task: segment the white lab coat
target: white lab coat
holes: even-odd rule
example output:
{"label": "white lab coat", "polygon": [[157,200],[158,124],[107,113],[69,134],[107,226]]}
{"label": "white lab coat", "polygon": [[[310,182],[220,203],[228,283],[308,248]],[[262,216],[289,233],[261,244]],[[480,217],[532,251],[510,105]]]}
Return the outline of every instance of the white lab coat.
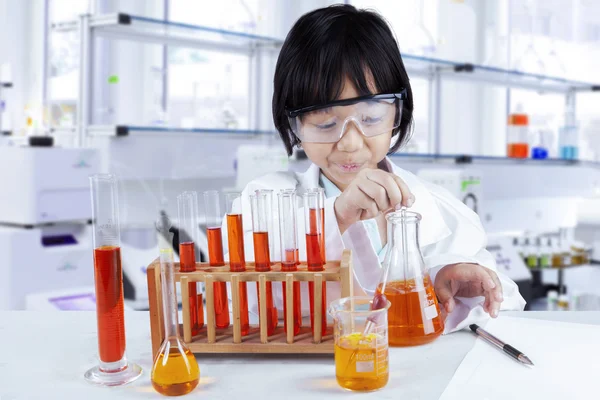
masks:
{"label": "white lab coat", "polygon": [[[387,169],[405,181],[416,198],[411,210],[422,215],[419,238],[425,263],[433,280],[440,269],[446,265],[461,262],[476,263],[496,271],[495,261],[486,248],[486,235],[477,214],[441,187],[422,181],[413,174],[398,167],[386,158]],[[326,256],[328,260],[339,260],[344,249],[352,249],[355,295],[372,295],[379,281],[381,269],[379,259],[371,243],[364,225],[360,222],[354,224],[342,235],[339,231],[334,209],[335,196],[325,200],[325,226]],[[283,172],[272,173],[254,180],[247,185],[242,194],[242,208],[246,261],[254,261],[251,209],[248,195],[258,189],[270,189],[274,191],[273,238],[274,261],[280,260],[280,250],[276,194],[282,189],[295,189],[299,195],[298,222],[298,246],[301,260],[306,260],[306,252],[304,228],[304,210],[301,204],[301,195],[305,190],[319,186],[320,168],[312,164],[305,173]],[[484,297],[471,298],[457,298],[456,307],[446,320],[445,333],[452,332],[489,318],[483,309]],[[524,310],[525,303],[515,283],[505,275],[497,273],[502,284],[504,300],[500,310]],[[340,298],[339,283],[327,282],[327,302]],[[249,310],[257,314],[256,285],[248,285]],[[280,284],[273,284],[274,298],[277,308],[282,311],[283,304]],[[302,285],[302,307],[304,316],[308,313],[308,295],[307,285]],[[223,238],[225,256],[228,260],[227,231],[224,221]],[[239,213],[239,202],[233,206]],[[284,314],[280,310],[280,319]]]}

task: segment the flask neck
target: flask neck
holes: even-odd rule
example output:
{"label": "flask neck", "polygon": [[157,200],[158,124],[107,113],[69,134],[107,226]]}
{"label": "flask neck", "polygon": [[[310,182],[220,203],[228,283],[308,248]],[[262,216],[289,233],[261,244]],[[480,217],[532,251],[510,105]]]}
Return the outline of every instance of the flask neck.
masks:
{"label": "flask neck", "polygon": [[402,218],[399,218],[389,221],[388,232],[389,237],[388,240],[393,247],[401,251],[415,252],[419,251],[419,240],[418,242],[419,225],[417,219],[408,217],[404,224]]}
{"label": "flask neck", "polygon": [[161,270],[162,280],[163,302],[164,324],[166,338],[178,337],[179,333],[178,324],[178,316],[177,299],[175,290],[174,273],[174,266],[172,260],[172,252],[168,252],[168,254],[163,254],[161,249]]}

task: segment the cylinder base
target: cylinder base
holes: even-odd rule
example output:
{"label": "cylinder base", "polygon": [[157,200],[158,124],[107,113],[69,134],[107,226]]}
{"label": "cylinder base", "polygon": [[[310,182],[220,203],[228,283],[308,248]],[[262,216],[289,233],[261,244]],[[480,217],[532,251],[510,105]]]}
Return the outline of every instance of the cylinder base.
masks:
{"label": "cylinder base", "polygon": [[121,370],[114,372],[106,372],[102,370],[100,365],[94,367],[86,372],[84,376],[87,381],[94,384],[105,386],[120,386],[132,382],[141,376],[142,372],[141,367],[134,363],[127,362],[126,366]]}

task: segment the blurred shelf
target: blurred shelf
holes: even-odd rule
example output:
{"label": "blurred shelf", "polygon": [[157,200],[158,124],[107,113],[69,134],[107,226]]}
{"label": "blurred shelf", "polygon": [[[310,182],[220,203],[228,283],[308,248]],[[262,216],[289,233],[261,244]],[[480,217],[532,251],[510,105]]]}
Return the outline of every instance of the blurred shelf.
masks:
{"label": "blurred shelf", "polygon": [[170,127],[148,126],[124,125],[91,125],[88,129],[89,136],[112,136],[116,137],[127,136],[131,134],[151,134],[155,135],[162,134],[199,134],[222,135],[244,136],[275,135],[274,131],[235,129],[203,128],[182,128]]}
{"label": "blurred shelf", "polygon": [[441,154],[437,155],[431,154],[405,153],[396,153],[389,156],[393,158],[402,158],[408,161],[421,162],[431,162],[465,164],[470,164],[474,163],[481,164],[525,165],[581,165],[600,166],[600,163],[589,161],[558,159],[522,159],[494,156],[478,156],[463,154]]}
{"label": "blurred shelf", "polygon": [[559,267],[539,268],[528,268],[528,270],[533,271],[563,271],[584,267],[598,267],[598,265],[593,263],[590,264],[574,265],[573,265],[565,267]]}
{"label": "blurred shelf", "polygon": [[407,72],[424,77],[433,77],[437,72],[444,78],[492,84],[504,87],[512,87],[552,93],[566,93],[572,91],[600,91],[600,83],[593,83],[571,80],[563,78],[523,72],[521,71],[441,59],[407,54],[403,54],[402,56]]}
{"label": "blurred shelf", "polygon": [[[202,26],[164,20],[122,13],[91,16],[89,22],[92,29],[97,36],[156,44],[205,49],[222,52],[249,53],[258,48],[263,48],[277,50],[284,41],[269,37]],[[78,20],[52,24],[52,29],[57,32],[70,31],[78,28]]]}

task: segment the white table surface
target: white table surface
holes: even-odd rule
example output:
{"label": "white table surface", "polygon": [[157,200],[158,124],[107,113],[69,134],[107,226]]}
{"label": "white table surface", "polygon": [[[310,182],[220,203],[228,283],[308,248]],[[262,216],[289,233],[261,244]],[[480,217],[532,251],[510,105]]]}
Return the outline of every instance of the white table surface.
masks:
{"label": "white table surface", "polygon": [[[97,345],[95,312],[64,312],[0,311],[0,342],[3,347],[0,351],[0,400],[31,399],[121,399],[164,398],[152,389],[150,378],[152,359],[147,312],[126,312],[127,357],[140,364],[144,370],[142,377],[129,385],[113,388],[96,387],[87,383],[83,378],[84,372],[96,363]],[[390,348],[390,381],[384,389],[370,393],[353,393],[342,390],[336,383],[333,356],[233,355],[199,355],[198,359],[201,373],[200,385],[185,398],[226,399],[270,399],[341,398],[414,399],[438,399],[466,354],[474,344],[475,336],[469,332],[463,331],[443,336],[431,344],[412,348]],[[600,325],[600,312],[508,312],[501,315]]]}

